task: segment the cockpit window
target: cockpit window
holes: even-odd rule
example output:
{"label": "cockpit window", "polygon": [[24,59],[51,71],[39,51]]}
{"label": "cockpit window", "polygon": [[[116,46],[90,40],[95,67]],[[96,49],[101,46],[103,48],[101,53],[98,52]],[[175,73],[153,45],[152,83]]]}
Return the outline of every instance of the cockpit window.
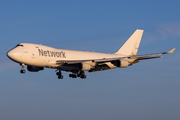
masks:
{"label": "cockpit window", "polygon": [[23,48],[23,45],[19,44],[17,46],[16,44],[16,48],[18,46],[22,46]]}

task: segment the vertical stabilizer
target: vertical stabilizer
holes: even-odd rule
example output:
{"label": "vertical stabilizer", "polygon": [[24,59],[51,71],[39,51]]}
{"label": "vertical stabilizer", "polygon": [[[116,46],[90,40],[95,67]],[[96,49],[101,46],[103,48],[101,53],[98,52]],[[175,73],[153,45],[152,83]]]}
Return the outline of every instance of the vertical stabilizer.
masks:
{"label": "vertical stabilizer", "polygon": [[113,54],[120,54],[125,55],[132,56],[136,55],[138,50],[139,46],[142,36],[144,30],[137,29],[130,37],[123,45],[116,53]]}

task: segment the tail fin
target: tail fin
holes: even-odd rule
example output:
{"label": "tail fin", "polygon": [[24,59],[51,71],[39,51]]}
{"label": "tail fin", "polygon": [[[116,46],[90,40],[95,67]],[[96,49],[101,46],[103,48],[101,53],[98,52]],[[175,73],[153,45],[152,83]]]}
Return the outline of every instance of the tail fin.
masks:
{"label": "tail fin", "polygon": [[137,29],[130,37],[123,45],[116,53],[113,54],[117,54],[128,55],[129,56],[136,55],[138,50],[139,46],[142,36],[144,30]]}

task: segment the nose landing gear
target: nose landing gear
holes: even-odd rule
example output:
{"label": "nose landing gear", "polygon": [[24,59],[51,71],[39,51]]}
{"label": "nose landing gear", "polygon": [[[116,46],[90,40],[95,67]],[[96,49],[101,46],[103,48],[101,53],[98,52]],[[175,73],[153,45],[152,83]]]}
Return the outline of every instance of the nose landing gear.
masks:
{"label": "nose landing gear", "polygon": [[24,69],[24,65],[26,65],[22,63],[22,65],[21,63],[22,69],[21,68],[20,73],[25,73],[26,71]]}

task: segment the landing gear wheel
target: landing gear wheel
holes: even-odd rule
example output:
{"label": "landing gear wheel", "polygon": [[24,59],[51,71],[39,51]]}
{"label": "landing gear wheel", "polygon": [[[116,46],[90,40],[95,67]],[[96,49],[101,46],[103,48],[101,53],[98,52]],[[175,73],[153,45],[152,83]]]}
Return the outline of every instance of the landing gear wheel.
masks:
{"label": "landing gear wheel", "polygon": [[81,75],[81,77],[80,75],[81,79],[86,79],[86,75]]}
{"label": "landing gear wheel", "polygon": [[69,77],[76,78],[77,78],[77,75],[75,74],[69,74]]}
{"label": "landing gear wheel", "polygon": [[57,77],[59,78],[57,79],[63,79],[63,76],[61,75]]}
{"label": "landing gear wheel", "polygon": [[83,78],[86,79],[86,75],[84,75]]}
{"label": "landing gear wheel", "polygon": [[23,70],[20,70],[20,73],[25,73],[27,71]]}
{"label": "landing gear wheel", "polygon": [[80,71],[80,72],[77,76],[81,78],[82,79],[86,79],[86,76],[84,71]]}
{"label": "landing gear wheel", "polygon": [[[80,77],[82,79],[86,79],[86,76],[84,71],[77,71],[78,72],[73,72],[73,74],[69,74],[70,79],[71,78],[75,78]],[[79,72],[79,74],[77,73]]]}
{"label": "landing gear wheel", "polygon": [[56,74],[58,77],[59,73],[59,72],[57,72]]}
{"label": "landing gear wheel", "polygon": [[57,71],[56,74],[58,77],[58,79],[63,79],[63,77],[61,72],[60,69],[58,73]]}
{"label": "landing gear wheel", "polygon": [[76,73],[74,76],[73,74],[73,78],[77,78],[77,77]]}

